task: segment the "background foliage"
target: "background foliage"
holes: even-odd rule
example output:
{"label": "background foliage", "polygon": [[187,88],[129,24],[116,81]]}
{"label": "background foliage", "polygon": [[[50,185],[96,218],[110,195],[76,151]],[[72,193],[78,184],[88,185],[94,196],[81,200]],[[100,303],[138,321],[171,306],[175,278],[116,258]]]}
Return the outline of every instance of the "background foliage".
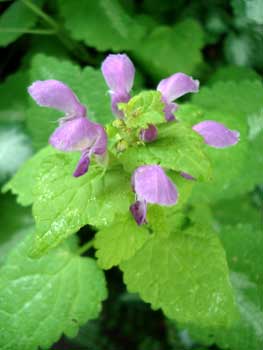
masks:
{"label": "background foliage", "polygon": [[[10,188],[17,198],[9,193],[1,193],[0,262],[0,349],[34,350],[38,347],[57,349],[124,349],[155,350],[198,349],[261,350],[263,346],[263,273],[262,261],[263,239],[262,219],[263,201],[263,3],[259,0],[174,1],[170,0],[65,0],[17,0],[0,2],[0,79],[0,180],[5,192]],[[177,117],[192,125],[203,119],[215,119],[241,132],[241,142],[234,148],[222,150],[206,149],[213,167],[213,180],[209,183],[197,183],[189,199],[188,216],[197,229],[172,237],[164,237],[162,233],[179,224],[179,214],[169,222],[162,221],[162,208],[151,208],[149,215],[160,218],[154,228],[159,236],[150,239],[145,231],[136,236],[137,227],[123,210],[128,204],[130,193],[126,179],[118,180],[118,168],[106,179],[103,189],[94,188],[80,177],[76,186],[69,175],[76,160],[57,156],[47,145],[48,137],[55,127],[58,114],[51,110],[37,107],[27,94],[26,88],[33,80],[60,79],[74,90],[82,103],[88,106],[89,118],[103,124],[112,121],[107,90],[99,69],[101,62],[109,52],[127,52],[137,67],[134,93],[146,87],[154,89],[159,80],[179,70],[201,80],[201,92],[183,101]],[[187,166],[195,171],[194,176],[202,178],[207,174],[206,160],[196,151],[199,140],[193,146],[182,143],[189,160]],[[80,196],[71,202],[76,221],[72,221],[59,194],[65,183],[68,187],[67,196],[71,196],[76,187],[90,194],[92,201]],[[92,258],[96,255],[93,249],[82,257],[76,254],[79,245],[94,237],[94,230],[85,223],[100,227],[104,219],[113,226],[100,230],[95,241],[97,265]],[[36,221],[37,240],[32,253],[39,256],[76,231],[79,235],[70,238],[56,249],[34,261],[27,255],[35,228],[30,206],[35,198],[33,215],[41,218]],[[227,283],[227,268],[220,244],[224,247],[238,309],[232,312],[232,295],[225,287]],[[104,194],[117,187],[110,195],[111,204],[106,217],[92,214],[92,210],[103,210]],[[173,164],[178,158],[169,151],[170,140],[159,139],[167,153],[164,165]],[[121,161],[126,169],[131,169],[137,160],[136,150]],[[64,236],[58,235],[52,224],[52,216],[61,216]],[[215,300],[213,304],[222,308],[221,314],[212,309],[206,312],[207,299]],[[8,184],[4,185],[30,156],[42,148]],[[177,185],[185,196],[190,192],[189,185],[183,179]],[[144,259],[150,253],[159,257],[158,264]],[[170,250],[174,251],[180,262],[166,259]],[[106,302],[107,295],[104,276],[98,267],[105,268],[109,294]],[[119,265],[131,293],[127,292],[120,272],[114,266]],[[47,205],[45,197],[37,193],[52,195],[52,205]],[[238,316],[233,326],[228,317],[236,312]],[[169,304],[171,292],[180,306]],[[202,166],[194,168],[191,160],[196,157]],[[91,208],[85,216],[82,211],[83,204]],[[112,221],[116,213],[121,215],[117,225]],[[198,230],[201,221],[206,223],[207,229]],[[196,308],[195,297],[205,302]],[[47,233],[52,239],[47,247],[45,237]],[[45,182],[40,179],[47,172],[50,176]],[[134,279],[137,269],[143,273]],[[177,129],[178,137],[186,131]],[[162,292],[162,302],[155,296]],[[227,295],[227,305],[220,298]],[[144,304],[136,292],[149,303]],[[43,212],[51,221],[43,220]],[[115,233],[110,240],[108,231]],[[174,282],[167,284],[167,276]],[[196,288],[195,280],[202,281]],[[211,227],[217,234],[211,236]],[[153,145],[152,152],[159,156]]]}

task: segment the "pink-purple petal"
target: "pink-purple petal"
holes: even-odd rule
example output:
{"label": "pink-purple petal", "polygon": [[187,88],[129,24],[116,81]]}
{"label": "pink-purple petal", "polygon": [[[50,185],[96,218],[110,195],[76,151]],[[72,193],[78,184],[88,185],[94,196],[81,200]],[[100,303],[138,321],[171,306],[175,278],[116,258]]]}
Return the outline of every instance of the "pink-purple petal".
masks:
{"label": "pink-purple petal", "polygon": [[129,93],[133,85],[135,72],[135,69],[133,64],[129,57],[125,54],[109,54],[103,62],[101,67],[103,75],[108,86],[111,91],[116,93],[118,92],[124,94]]}
{"label": "pink-purple petal", "polygon": [[158,133],[158,131],[156,127],[152,124],[150,124],[147,129],[142,129],[140,132],[140,139],[145,142],[152,142],[157,139]]}
{"label": "pink-purple petal", "polygon": [[83,175],[87,172],[89,167],[90,161],[89,155],[84,151],[81,156],[81,157],[73,174],[74,177],[79,177]]}
{"label": "pink-purple petal", "polygon": [[199,88],[199,81],[195,80],[191,77],[183,73],[177,73],[165,79],[161,80],[157,87],[157,90],[160,91],[167,102],[171,102],[184,95],[188,93],[194,92],[198,92]]}
{"label": "pink-purple petal", "polygon": [[189,180],[196,180],[193,176],[185,172],[180,172],[180,175],[186,179]]}
{"label": "pink-purple petal", "polygon": [[72,117],[82,117],[86,115],[86,110],[84,106],[80,104],[78,99],[70,88],[65,84],[59,81],[55,80],[45,80],[43,81],[35,81],[28,89],[28,91],[31,96],[36,102],[37,104],[41,106],[53,108],[61,111]]}
{"label": "pink-purple petal", "polygon": [[129,94],[125,92],[125,93],[118,93],[113,92],[112,94],[111,92],[111,104],[112,112],[117,116],[120,118],[123,118],[124,116],[123,112],[119,110],[118,105],[118,103],[125,103],[129,101],[130,100],[130,96]]}
{"label": "pink-purple petal", "polygon": [[130,210],[137,224],[140,225],[147,223],[146,221],[147,205],[147,204],[145,200],[138,200],[130,206]]}
{"label": "pink-purple petal", "polygon": [[49,139],[50,144],[55,148],[65,152],[76,151],[92,150],[92,153],[101,154],[105,153],[107,142],[107,136],[105,132],[103,127],[98,124],[91,122],[87,118],[79,117],[80,118],[75,118],[64,123],[56,129]]}
{"label": "pink-purple petal", "polygon": [[176,204],[178,197],[178,193],[176,188],[172,181],[168,178],[163,170],[160,166],[156,165],[146,165],[140,167],[136,169],[132,178],[132,184],[135,191],[139,199],[144,199],[148,203],[158,204],[168,206]]}
{"label": "pink-purple petal", "polygon": [[162,99],[165,105],[164,110],[163,110],[165,114],[165,118],[168,122],[173,121],[176,119],[174,115],[174,113],[178,108],[179,107],[178,104],[171,102],[167,102],[164,97]]}
{"label": "pink-purple petal", "polygon": [[238,131],[231,130],[227,128],[222,124],[214,121],[207,120],[199,123],[193,126],[193,130],[197,132],[199,134],[204,138],[205,143],[215,148],[224,148],[232,146],[238,143],[240,135]]}

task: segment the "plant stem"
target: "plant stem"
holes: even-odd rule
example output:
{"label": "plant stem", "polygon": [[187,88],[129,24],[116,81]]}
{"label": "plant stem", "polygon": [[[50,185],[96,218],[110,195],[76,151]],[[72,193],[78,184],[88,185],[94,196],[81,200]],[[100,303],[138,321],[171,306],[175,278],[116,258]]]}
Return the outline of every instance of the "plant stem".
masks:
{"label": "plant stem", "polygon": [[64,30],[60,26],[54,19],[47,14],[40,8],[36,5],[31,2],[31,0],[22,0],[24,4],[25,5],[32,11],[41,18],[54,29],[55,33],[56,34],[58,38],[65,47],[68,50],[76,57],[83,62],[87,63],[88,62],[92,64],[96,64],[97,63],[94,59],[87,51],[84,46],[81,45],[72,40]]}
{"label": "plant stem", "polygon": [[35,29],[17,28],[0,28],[0,32],[15,33],[31,34],[46,35],[52,35],[56,34],[56,31],[52,29]]}
{"label": "plant stem", "polygon": [[94,246],[95,239],[93,239],[89,241],[79,248],[78,253],[78,255],[81,255],[87,251]]}
{"label": "plant stem", "polygon": [[47,14],[40,8],[36,5],[34,4],[29,0],[22,0],[23,3],[35,13],[44,20],[53,28],[56,30],[58,30],[59,26],[54,19]]}

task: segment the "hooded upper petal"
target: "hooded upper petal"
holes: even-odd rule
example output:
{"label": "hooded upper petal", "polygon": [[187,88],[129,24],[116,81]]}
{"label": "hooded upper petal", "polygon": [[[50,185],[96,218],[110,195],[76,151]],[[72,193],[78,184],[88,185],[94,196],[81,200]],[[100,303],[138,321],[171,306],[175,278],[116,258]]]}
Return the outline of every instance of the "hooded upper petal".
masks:
{"label": "hooded upper petal", "polygon": [[104,129],[101,125],[94,123],[90,121],[86,118],[78,117],[80,118],[75,118],[64,123],[56,129],[49,139],[50,144],[54,147],[62,151],[77,151],[92,150],[92,153],[98,154],[102,154],[106,151],[107,141],[107,137],[106,133]]}
{"label": "hooded upper petal", "polygon": [[161,92],[163,97],[167,102],[171,102],[184,95],[188,93],[194,92],[198,92],[199,88],[199,81],[195,80],[191,77],[183,73],[177,73],[165,79],[161,80],[157,87],[157,90]]}
{"label": "hooded upper petal", "polygon": [[46,80],[42,81],[36,81],[27,89],[32,98],[36,101],[38,105],[53,108],[62,111],[68,115],[72,117],[82,117],[86,115],[86,110],[84,106],[80,104],[79,100],[73,92],[68,86],[61,82],[56,80]]}
{"label": "hooded upper petal", "polygon": [[176,203],[178,198],[178,193],[176,188],[172,181],[168,178],[163,170],[160,166],[156,165],[146,165],[140,167],[136,169],[132,177],[132,184],[133,188],[137,195],[139,199],[143,199],[149,203],[153,203],[167,206],[172,205]]}
{"label": "hooded upper petal", "polygon": [[108,86],[112,92],[126,94],[124,93],[129,93],[133,85],[135,72],[135,69],[133,64],[129,57],[125,54],[109,54],[103,62],[101,67],[103,75]]}
{"label": "hooded upper petal", "polygon": [[235,145],[239,141],[239,137],[240,135],[238,131],[231,130],[227,128],[222,124],[217,122],[208,120],[209,121],[204,121],[197,124],[193,126],[193,129],[203,137],[205,142],[206,143],[211,146],[217,148],[223,148]]}

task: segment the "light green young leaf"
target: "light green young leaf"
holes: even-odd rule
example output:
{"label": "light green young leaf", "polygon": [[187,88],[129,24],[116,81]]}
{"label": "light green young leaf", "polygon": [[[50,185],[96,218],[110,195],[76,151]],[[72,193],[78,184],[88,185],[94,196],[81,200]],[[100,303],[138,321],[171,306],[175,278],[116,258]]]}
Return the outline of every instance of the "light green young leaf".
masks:
{"label": "light green young leaf", "polygon": [[203,139],[187,125],[184,123],[170,123],[172,122],[161,125],[158,129],[158,139],[153,142],[142,146],[132,147],[129,148],[118,157],[123,164],[124,168],[129,171],[133,171],[139,166],[145,164],[158,164],[163,167],[181,172],[182,171],[187,173],[198,179],[205,180],[209,180],[211,177],[210,163],[203,151]]}
{"label": "light green young leaf", "polygon": [[122,262],[130,258],[142,247],[149,237],[149,233],[147,229],[143,226],[138,226],[130,213],[127,215],[116,219],[113,224],[101,230],[96,234],[95,247],[97,249],[96,256],[98,259],[98,263],[101,268],[105,269],[109,269],[114,266],[118,265]]}
{"label": "light green young leaf", "polygon": [[103,169],[97,166],[93,163],[86,174],[78,178],[72,176],[80,155],[72,154],[58,153],[49,157],[42,162],[35,186],[34,195],[33,214],[36,221],[36,230],[35,241],[32,250],[32,255],[37,256],[41,255],[61,242],[87,224],[102,227],[110,224],[114,220],[115,216],[128,211],[132,192],[130,186],[130,180],[126,174],[118,166],[109,170],[103,175]]}
{"label": "light green young leaf", "polygon": [[179,23],[178,23],[171,27],[163,26],[156,27],[143,41],[140,46],[140,50],[136,49],[133,53],[138,60],[143,64],[145,69],[157,79],[165,78],[166,77],[177,72],[183,72],[187,74],[192,74],[197,70],[198,65],[202,63],[202,57],[201,50],[204,44],[203,33],[202,29],[198,22],[192,19],[187,19]]}
{"label": "light green young leaf", "polygon": [[122,7],[119,0],[110,0],[82,1],[78,2],[78,6],[73,2],[60,0],[59,2],[61,15],[65,18],[65,25],[74,39],[83,41],[89,46],[94,46],[98,51],[112,50],[116,51],[125,50],[137,47],[139,41],[144,34],[145,28],[139,23]]}
{"label": "light green young leaf", "polygon": [[158,91],[144,91],[130,99],[129,103],[123,103],[119,104],[119,107],[123,112],[125,116],[125,122],[128,127],[133,128],[146,128],[150,124],[160,124],[165,122],[164,109],[164,104],[162,101],[162,94]]}
{"label": "light green young leaf", "polygon": [[10,191],[17,196],[17,202],[22,205],[25,206],[31,205],[33,202],[33,190],[38,172],[40,171],[42,164],[45,158],[47,158],[56,152],[54,149],[48,146],[37,153],[25,163],[22,166],[19,170],[9,182],[3,187],[2,191],[5,193],[8,191]]}
{"label": "light green young leaf", "polygon": [[[29,9],[22,1],[17,0],[9,6],[0,17],[0,46],[6,46],[17,39],[22,35],[25,30],[32,28],[37,21],[37,15]],[[34,4],[41,7],[44,2],[44,0],[35,0]]]}
{"label": "light green young leaf", "polygon": [[[87,108],[88,117],[93,120],[99,123],[105,124],[113,119],[110,107],[110,99],[107,93],[107,88],[100,71],[96,70],[91,67],[87,67],[81,70],[80,67],[68,61],[58,59],[41,54],[37,54],[32,61],[32,67],[30,73],[30,77],[31,83],[36,80],[56,79],[66,83],[72,89],[79,99]],[[61,117],[61,113],[49,108],[41,108],[32,100],[31,106],[27,112],[27,123],[28,129],[32,137],[34,146],[38,149],[46,145],[50,135],[58,125],[57,120]]]}
{"label": "light green young leaf", "polygon": [[167,317],[171,318],[184,323],[191,323],[204,326],[215,325],[229,325],[235,316],[235,309],[233,295],[228,275],[228,270],[224,251],[215,233],[211,232],[206,228],[197,226],[184,231],[173,232],[168,238],[163,238],[153,235],[137,253],[130,259],[121,264],[121,268],[124,274],[124,280],[130,292],[138,292],[144,301],[151,303],[154,309],[161,308]]}
{"label": "light green young leaf", "polygon": [[3,331],[0,340],[0,348],[7,350],[36,350],[40,347],[48,348],[64,334],[70,337],[76,336],[79,327],[91,319],[97,317],[101,309],[101,302],[106,298],[107,294],[104,277],[93,259],[80,257],[74,254],[65,246],[37,260],[30,259],[27,254],[32,236],[27,238],[10,255],[0,274],[0,301],[1,305],[0,322],[0,327]]}

